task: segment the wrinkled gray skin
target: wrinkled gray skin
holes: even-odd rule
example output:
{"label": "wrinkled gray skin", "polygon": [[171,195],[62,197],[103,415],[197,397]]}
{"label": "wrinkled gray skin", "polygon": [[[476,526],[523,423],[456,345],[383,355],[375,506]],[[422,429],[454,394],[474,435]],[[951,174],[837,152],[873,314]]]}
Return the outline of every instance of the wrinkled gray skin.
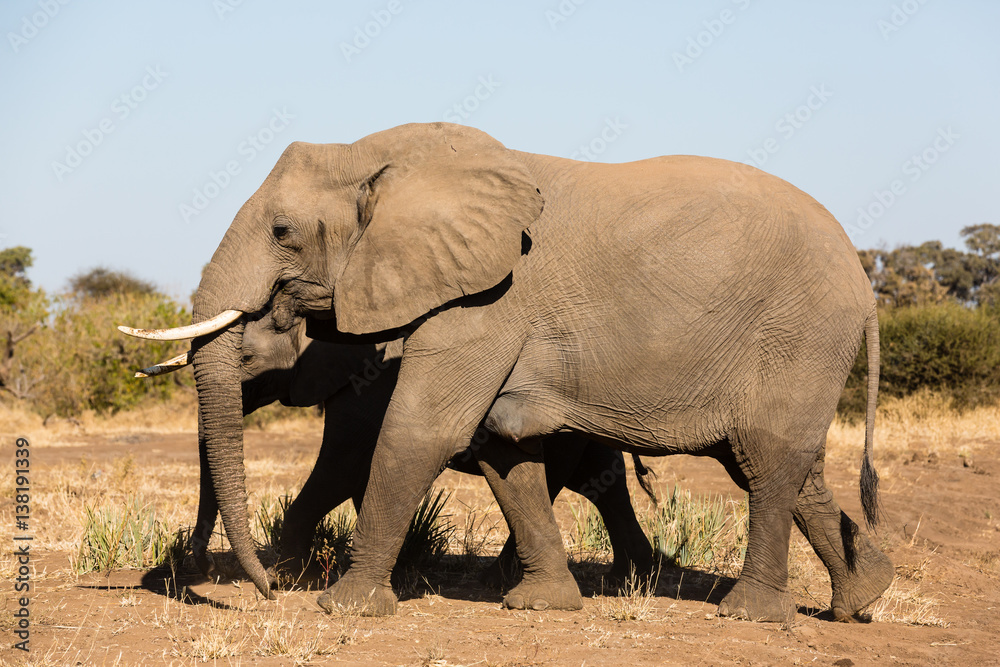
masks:
{"label": "wrinkled gray skin", "polygon": [[[437,123],[400,126],[347,144],[291,144],[257,192],[243,205],[205,271],[193,303],[196,323],[228,309],[257,313],[279,289],[292,298],[296,314],[335,319],[337,330],[350,334],[393,337],[402,326],[407,332],[397,384],[385,413],[354,538],[352,568],[317,600],[325,610],[353,606],[368,614],[391,614],[397,608],[389,577],[411,515],[445,462],[468,446],[480,422],[512,442],[523,443],[558,432],[579,432],[628,451],[654,456],[681,453],[714,456],[749,494],[749,545],[741,575],[718,609],[722,615],[785,622],[795,613],[787,587],[787,553],[792,522],[802,529],[831,574],[834,615],[845,620],[878,597],[892,580],[892,564],[840,509],[823,481],[825,439],[844,383],[863,340],[867,339],[869,365],[868,418],[860,488],[868,522],[877,521],[877,480],[871,460],[878,367],[877,322],[871,286],[843,229],[815,200],[783,181],[745,165],[707,158],[672,156],[616,165],[587,163],[509,150],[486,134],[463,126]],[[475,452],[515,538],[525,577],[504,599],[513,608],[581,608],[580,593],[570,573],[546,490],[542,460],[537,448],[496,442]],[[242,444],[240,362],[244,324],[239,320],[222,331],[193,341],[192,355],[199,396],[200,435],[228,537],[242,565],[262,593],[272,595],[249,536]]]}
{"label": "wrinkled gray skin", "polygon": [[[326,514],[350,498],[360,510],[379,431],[398,373],[400,360],[373,345],[350,345],[310,339],[305,334],[305,321],[300,319],[287,331],[279,331],[270,314],[247,323],[242,345],[242,391],[244,416],[275,401],[300,408],[324,403],[325,429],[317,462],[301,492],[285,512],[280,540],[279,566],[296,574],[308,564],[316,526]],[[593,442],[580,445],[578,434],[559,434],[545,442],[545,472],[552,501],[565,486],[593,501],[607,526],[615,561],[607,578],[611,586],[623,583],[632,571],[649,575],[653,569],[652,549],[634,514],[626,482],[626,468],[620,451]],[[195,535],[211,535],[218,508],[210,485],[202,486]],[[505,576],[518,572],[514,540],[509,538],[500,556],[486,575],[491,582],[510,585]],[[205,539],[194,542],[194,557],[201,571],[209,577],[215,572]],[[452,459],[449,466],[462,472],[482,475],[470,448]],[[477,443],[494,436],[482,429],[476,437]]]}

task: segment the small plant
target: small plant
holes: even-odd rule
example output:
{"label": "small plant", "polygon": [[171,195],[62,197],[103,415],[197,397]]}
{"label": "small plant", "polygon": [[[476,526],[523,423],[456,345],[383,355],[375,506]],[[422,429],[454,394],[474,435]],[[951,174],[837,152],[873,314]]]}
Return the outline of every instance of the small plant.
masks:
{"label": "small plant", "polygon": [[746,549],[745,525],[727,512],[727,501],[723,499],[712,499],[708,497],[692,497],[690,491],[681,489],[676,485],[647,521],[647,530],[652,535],[654,550],[670,563],[683,567],[713,567],[731,558],[733,549],[739,552],[741,562]]}
{"label": "small plant", "polygon": [[935,609],[939,604],[937,600],[927,597],[920,593],[917,585],[909,588],[901,584],[897,577],[882,595],[868,608],[868,612],[873,622],[881,622],[928,626],[948,627],[948,623],[933,613]]}
{"label": "small plant", "polygon": [[603,599],[599,604],[600,615],[610,620],[619,621],[640,621],[653,620],[653,614],[655,603],[654,593],[656,586],[656,579],[652,577],[640,577],[633,568],[622,590],[618,596]]}
{"label": "small plant", "polygon": [[602,518],[591,503],[580,505],[574,504],[570,506],[574,519],[573,530],[573,542],[576,550],[592,553],[608,553],[612,550],[610,538]]}
{"label": "small plant", "polygon": [[352,540],[353,532],[356,522],[356,516],[352,507],[343,506],[324,518],[317,527],[314,537],[313,558],[324,573],[324,587],[329,586],[333,579],[332,573],[342,573],[347,564],[347,556]]}
{"label": "small plant", "polygon": [[437,563],[446,552],[454,529],[450,523],[441,521],[443,508],[451,496],[451,492],[446,492],[442,489],[435,494],[429,492],[422,500],[410,524],[397,561],[400,565],[416,567],[420,565]]}
{"label": "small plant", "polygon": [[287,494],[276,498],[262,498],[258,509],[255,514],[257,533],[262,546],[274,555],[280,551],[280,538],[282,530],[284,516],[291,503],[291,496]]}
{"label": "small plant", "polygon": [[183,550],[184,540],[180,533],[174,534],[158,521],[152,508],[140,504],[137,498],[131,497],[119,507],[110,507],[96,510],[89,505],[85,506],[86,517],[83,537],[75,566],[77,573],[132,567],[137,568],[160,565],[164,563],[176,562]]}

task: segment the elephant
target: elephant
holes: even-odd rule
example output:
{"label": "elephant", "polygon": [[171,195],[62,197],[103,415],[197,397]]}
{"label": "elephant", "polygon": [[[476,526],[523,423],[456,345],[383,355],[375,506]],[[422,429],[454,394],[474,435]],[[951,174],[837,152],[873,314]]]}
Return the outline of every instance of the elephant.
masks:
{"label": "elephant", "polygon": [[[247,323],[242,344],[242,396],[244,416],[277,400],[284,405],[303,407],[324,404],[324,436],[318,459],[305,484],[284,515],[278,564],[295,574],[310,563],[312,540],[317,524],[329,512],[350,498],[360,508],[381,423],[399,372],[399,345],[351,345],[308,338],[304,319],[296,318],[291,326],[283,331],[269,313]],[[607,528],[615,560],[605,579],[609,587],[620,586],[633,573],[646,576],[654,570],[652,549],[632,509],[621,452],[593,442],[577,447],[575,434],[552,436],[545,444],[545,466],[549,492],[552,502],[564,486],[584,496],[595,504]],[[205,576],[214,575],[214,564],[206,548],[219,510],[212,487],[203,483],[192,545],[196,563]],[[487,581],[506,586],[518,567],[512,538],[487,573]],[[461,472],[482,475],[470,450],[455,456],[448,466]],[[643,465],[635,456],[635,469],[641,487],[656,502]],[[182,364],[144,369],[143,376],[179,369]],[[478,439],[495,437],[482,430]],[[211,481],[206,468],[202,481]]]}
{"label": "elephant", "polygon": [[350,144],[292,143],[234,219],[204,271],[193,300],[192,325],[171,330],[123,330],[161,340],[190,338],[199,405],[199,433],[227,534],[240,562],[263,596],[273,597],[249,536],[242,445],[240,359],[246,316],[259,312],[277,292],[290,297],[294,312],[356,342],[404,338],[398,378],[381,426],[354,538],[352,568],[316,600],[323,609],[387,616],[397,609],[389,577],[413,511],[447,460],[466,448],[481,422],[501,437],[474,452],[513,534],[525,575],[502,602],[507,608],[580,609],[583,601],[568,566],[546,489],[539,439],[557,433],[579,433],[627,452],[655,456],[683,453],[717,458],[749,498],[748,544],[741,574],[718,606],[720,615],[767,621],[789,621],[796,611],[787,587],[787,557],[792,523],[801,529],[831,574],[833,616],[846,621],[881,595],[893,578],[892,563],[839,507],[823,478],[826,434],[850,369],[864,342],[868,359],[868,399],[859,488],[866,523],[877,527],[880,511],[873,447],[878,380],[878,320],[872,287],[843,228],[823,206],[793,185],[748,165],[698,156],[667,156],[619,164],[590,163],[512,150],[479,129],[447,123],[411,124],[371,134]]}

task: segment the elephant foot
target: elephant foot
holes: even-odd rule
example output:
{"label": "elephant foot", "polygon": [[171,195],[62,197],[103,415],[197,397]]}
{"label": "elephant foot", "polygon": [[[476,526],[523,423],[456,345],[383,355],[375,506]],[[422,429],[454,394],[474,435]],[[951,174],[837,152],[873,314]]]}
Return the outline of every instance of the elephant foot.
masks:
{"label": "elephant foot", "polygon": [[779,591],[769,587],[746,581],[741,577],[720,604],[718,612],[720,616],[762,622],[791,622],[797,610],[788,591]]}
{"label": "elephant foot", "polygon": [[328,613],[345,613],[363,616],[387,616],[396,614],[397,599],[390,586],[369,580],[363,580],[349,572],[342,578],[323,592],[317,599],[318,605]]}
{"label": "elephant foot", "polygon": [[834,586],[831,609],[836,620],[842,622],[856,622],[855,615],[880,597],[893,581],[895,575],[894,566],[888,557],[872,545],[859,559],[854,570],[849,573],[844,581]]}
{"label": "elephant foot", "polygon": [[510,609],[530,609],[538,611],[547,610],[578,610],[583,608],[581,593],[575,580],[567,569],[565,577],[556,580],[538,581],[525,576],[524,580],[504,597],[503,607]]}

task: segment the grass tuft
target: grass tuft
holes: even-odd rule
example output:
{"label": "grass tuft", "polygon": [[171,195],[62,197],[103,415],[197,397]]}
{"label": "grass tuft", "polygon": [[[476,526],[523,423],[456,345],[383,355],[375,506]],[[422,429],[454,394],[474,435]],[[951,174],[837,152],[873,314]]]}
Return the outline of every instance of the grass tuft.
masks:
{"label": "grass tuft", "polygon": [[732,560],[737,559],[742,562],[747,547],[747,526],[746,515],[741,506],[721,498],[693,497],[689,490],[681,490],[676,484],[667,494],[659,506],[646,520],[647,533],[652,535],[654,551],[670,564],[682,567],[703,567],[719,569],[730,564]]}
{"label": "grass tuft", "polygon": [[902,584],[898,576],[879,599],[870,606],[867,611],[873,622],[880,622],[924,626],[947,627],[950,625],[934,613],[939,604],[934,598],[925,596],[919,592],[919,586],[908,587]]}
{"label": "grass tuft", "polygon": [[158,521],[152,508],[142,505],[134,495],[118,507],[108,507],[95,510],[89,504],[85,506],[85,518],[84,532],[74,570],[79,574],[123,568],[141,568],[179,561],[182,556],[185,540],[182,533],[172,533],[162,522]]}

